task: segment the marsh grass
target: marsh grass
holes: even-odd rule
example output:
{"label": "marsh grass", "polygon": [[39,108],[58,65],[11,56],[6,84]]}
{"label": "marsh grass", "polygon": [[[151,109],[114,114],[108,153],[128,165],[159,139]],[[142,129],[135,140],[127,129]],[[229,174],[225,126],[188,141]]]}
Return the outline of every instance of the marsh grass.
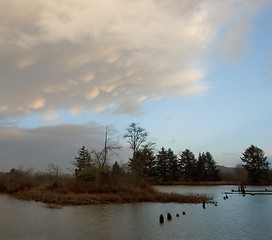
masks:
{"label": "marsh grass", "polygon": [[209,199],[205,196],[190,196],[171,193],[171,194],[159,192],[153,188],[151,184],[140,178],[138,179],[133,178],[127,174],[117,177],[108,176],[104,178],[99,177],[91,181],[84,181],[77,179],[73,176],[69,175],[56,176],[43,173],[34,173],[30,171],[14,170],[9,173],[3,174],[0,175],[0,192],[10,194],[20,199],[47,203],[49,208],[58,208],[55,206],[66,205],[84,205],[97,204],[120,203],[147,202],[160,202],[164,203],[168,202],[187,203],[200,203]]}
{"label": "marsh grass", "polygon": [[158,202],[165,203],[169,202],[184,203],[200,203],[209,199],[205,196],[192,196],[176,194],[170,193],[172,194],[157,192],[158,191],[151,192],[139,191],[123,193],[69,193],[65,194],[56,192],[45,191],[34,189],[31,190],[23,191],[14,194],[15,197],[20,199],[27,200],[31,200],[41,202],[58,205],[86,205],[97,204],[120,203],[149,202]]}

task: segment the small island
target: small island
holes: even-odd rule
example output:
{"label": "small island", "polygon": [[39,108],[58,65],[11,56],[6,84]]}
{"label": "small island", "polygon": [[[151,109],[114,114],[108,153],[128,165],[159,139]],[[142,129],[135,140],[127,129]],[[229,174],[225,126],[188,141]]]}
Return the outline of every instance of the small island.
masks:
{"label": "small island", "polygon": [[121,203],[148,202],[159,202],[164,203],[168,202],[185,203],[201,203],[209,200],[207,196],[193,195],[184,195],[173,193],[162,193],[153,188],[151,184],[144,180],[139,178],[135,178],[127,174],[120,172],[117,176],[111,172],[104,172],[99,176],[92,179],[86,179],[79,177],[75,177],[72,175],[55,175],[47,173],[34,173],[29,170],[25,171],[12,169],[9,173],[2,173],[0,177],[0,193],[9,194],[19,199],[43,202],[55,207],[69,205],[85,205],[98,204]]}

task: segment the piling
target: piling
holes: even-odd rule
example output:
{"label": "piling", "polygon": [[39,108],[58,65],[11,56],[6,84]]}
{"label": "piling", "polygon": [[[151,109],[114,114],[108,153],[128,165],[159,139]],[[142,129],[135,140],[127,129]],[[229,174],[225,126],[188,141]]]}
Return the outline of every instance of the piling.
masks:
{"label": "piling", "polygon": [[161,214],[159,218],[159,221],[160,223],[164,223],[164,216]]}

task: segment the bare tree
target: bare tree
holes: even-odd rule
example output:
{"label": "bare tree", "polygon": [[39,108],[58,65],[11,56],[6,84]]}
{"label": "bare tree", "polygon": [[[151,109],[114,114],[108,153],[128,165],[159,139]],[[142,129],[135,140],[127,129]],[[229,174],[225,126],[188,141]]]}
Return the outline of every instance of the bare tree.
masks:
{"label": "bare tree", "polygon": [[49,163],[47,169],[47,171],[49,175],[58,176],[60,175],[62,171],[60,167],[58,165],[51,163]]}
{"label": "bare tree", "polygon": [[124,136],[124,138],[126,138],[128,143],[130,144],[130,147],[133,151],[133,157],[138,152],[141,146],[145,143],[147,139],[148,133],[145,129],[141,127],[137,124],[135,123],[131,123],[127,129],[126,128],[127,132]]}
{"label": "bare tree", "polygon": [[109,159],[109,158],[112,154],[116,154],[116,150],[122,149],[121,148],[120,144],[119,146],[119,141],[112,141],[110,137],[109,138],[110,132],[110,128],[109,130],[106,126],[105,133],[104,143],[104,147],[101,152],[93,150],[91,152],[95,157],[95,158],[97,161],[98,166],[103,167],[106,165]]}

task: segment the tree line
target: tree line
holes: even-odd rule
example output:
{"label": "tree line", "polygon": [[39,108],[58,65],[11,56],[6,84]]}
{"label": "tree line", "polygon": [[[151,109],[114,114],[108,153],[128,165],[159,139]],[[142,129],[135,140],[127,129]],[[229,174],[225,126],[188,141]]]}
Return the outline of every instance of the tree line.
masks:
{"label": "tree line", "polygon": [[188,149],[182,152],[179,156],[175,154],[171,148],[166,149],[162,147],[155,156],[153,149],[145,146],[143,148],[136,152],[134,156],[129,159],[128,165],[131,172],[137,176],[140,176],[161,183],[161,182],[182,181],[217,181],[221,180],[219,172],[216,167],[216,164],[210,152],[200,153],[197,159],[196,159],[194,154]]}
{"label": "tree line", "polygon": [[[171,148],[166,149],[163,147],[156,152],[153,142],[148,141],[148,132],[137,123],[131,123],[128,127],[123,137],[126,139],[132,150],[132,157],[129,158],[126,166],[120,166],[117,161],[110,169],[108,162],[109,152],[113,153],[120,148],[117,142],[111,143],[108,138],[109,129],[106,129],[104,148],[99,152],[93,150],[89,151],[84,145],[78,150],[78,154],[75,158],[74,166],[76,166],[75,171],[76,176],[85,180],[95,179],[98,174],[104,174],[112,170],[111,174],[115,174],[126,173],[131,175],[134,179],[143,178],[158,183],[172,182],[177,181],[181,182],[185,181],[189,182],[218,181],[222,179],[216,163],[211,153],[207,152],[199,153],[197,157],[189,149],[185,149],[180,155],[175,154]],[[243,154],[241,159],[244,164],[242,166],[247,174],[249,183],[254,183],[258,184],[267,182],[269,179],[269,163],[263,151],[252,144]]]}
{"label": "tree line", "polygon": [[[148,133],[146,130],[135,123],[131,123],[126,130],[124,137],[129,144],[132,151],[132,156],[128,161],[125,171],[135,178],[139,178],[139,177],[159,183],[177,181],[219,181],[221,178],[212,155],[210,152],[203,153],[199,153],[198,159],[188,148],[179,155],[175,154],[171,148],[167,149],[163,147],[156,153],[155,152],[154,143],[147,141]],[[93,150],[89,151],[84,145],[78,150],[78,154],[75,158],[74,164],[76,177],[86,180],[90,180],[95,178],[99,172],[108,171],[107,158],[104,154],[110,150],[117,150],[117,144],[109,144],[107,140],[107,131],[106,129],[105,145],[103,150],[99,152]],[[124,167],[120,166],[116,161],[112,168],[112,172],[117,172],[124,171]]]}
{"label": "tree line", "polygon": [[163,147],[155,154],[153,142],[147,142],[147,138],[148,134],[145,130],[135,123],[133,123],[127,128],[127,132],[124,136],[129,144],[133,152],[133,156],[129,160],[128,165],[131,172],[137,176],[139,176],[160,182],[179,181],[217,181],[221,180],[219,172],[216,167],[216,163],[213,158],[211,152],[199,153],[198,159],[188,148],[179,155],[179,156],[175,154],[171,148],[166,149]]}

